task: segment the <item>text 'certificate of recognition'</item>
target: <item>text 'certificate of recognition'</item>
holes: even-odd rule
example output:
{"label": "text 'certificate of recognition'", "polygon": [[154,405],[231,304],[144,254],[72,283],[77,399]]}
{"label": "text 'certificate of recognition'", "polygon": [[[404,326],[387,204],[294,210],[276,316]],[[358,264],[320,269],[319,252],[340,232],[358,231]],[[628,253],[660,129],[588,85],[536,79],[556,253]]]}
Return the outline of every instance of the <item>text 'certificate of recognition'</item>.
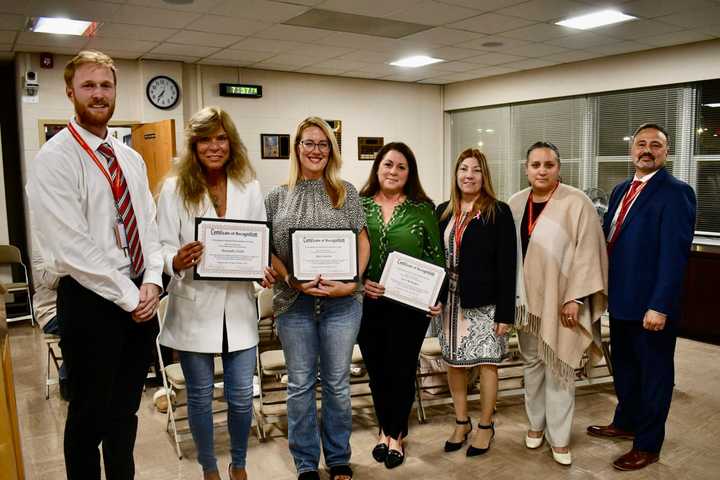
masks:
{"label": "text 'certificate of recognition'", "polygon": [[385,287],[385,297],[424,311],[429,311],[429,305],[435,305],[446,274],[444,268],[428,262],[394,251],[389,254],[379,283]]}
{"label": "text 'certificate of recognition'", "polygon": [[307,281],[312,280],[318,275],[327,280],[352,281],[358,280],[357,234],[349,229],[291,229],[290,236],[293,276],[299,281]]}
{"label": "text 'certificate of recognition'", "polygon": [[201,280],[260,280],[264,278],[264,268],[270,264],[270,226],[265,222],[236,220],[196,217],[195,234],[196,240],[202,242],[204,248],[200,263],[195,267],[194,278]]}

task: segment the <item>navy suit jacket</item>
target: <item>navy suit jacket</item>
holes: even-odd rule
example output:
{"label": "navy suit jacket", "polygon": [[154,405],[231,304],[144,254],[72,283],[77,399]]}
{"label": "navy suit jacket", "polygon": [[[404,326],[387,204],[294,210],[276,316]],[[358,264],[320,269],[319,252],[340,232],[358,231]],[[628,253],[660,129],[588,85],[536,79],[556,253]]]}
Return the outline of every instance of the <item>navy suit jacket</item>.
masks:
{"label": "navy suit jacket", "polygon": [[[627,214],[609,257],[609,313],[615,320],[642,321],[646,311],[650,309],[666,314],[671,321],[679,318],[679,302],[688,258],[693,238],[696,212],[696,198],[693,189],[687,184],[677,179],[662,168],[652,177],[641,191]],[[609,201],[609,207],[604,219],[603,228],[607,239],[613,217],[629,187],[632,177],[614,188]]]}

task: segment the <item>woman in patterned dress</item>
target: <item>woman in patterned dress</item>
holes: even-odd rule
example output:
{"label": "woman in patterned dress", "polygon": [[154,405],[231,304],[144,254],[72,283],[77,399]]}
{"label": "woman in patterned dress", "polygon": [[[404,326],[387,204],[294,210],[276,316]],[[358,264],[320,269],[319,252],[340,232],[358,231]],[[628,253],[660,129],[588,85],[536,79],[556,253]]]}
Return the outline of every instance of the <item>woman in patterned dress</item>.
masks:
{"label": "woman in patterned dress", "polygon": [[[362,292],[360,283],[327,280],[319,276],[309,282],[299,282],[290,273],[290,228],[316,229],[329,228],[352,229],[358,236],[358,276],[362,277],[370,253],[364,216],[357,192],[351,184],[340,179],[341,158],[335,135],[325,120],[311,116],[298,125],[292,155],[288,182],[272,190],[265,199],[268,220],[272,223],[272,265],[284,282],[278,281],[274,286],[273,305],[288,372],[288,397],[287,401],[289,446],[300,480],[319,480],[318,468],[321,448],[332,480],[348,480],[352,477],[350,439],[352,424],[350,392],[350,367],[352,352],[359,330],[362,312]],[[322,392],[322,423],[319,427],[316,405],[316,384],[319,370]]]}
{"label": "woman in patterned dress", "polygon": [[448,381],[456,414],[456,427],[444,447],[446,452],[459,450],[472,432],[472,425],[467,409],[468,369],[480,366],[481,412],[477,430],[466,453],[467,457],[487,453],[495,434],[493,416],[497,393],[497,364],[503,360],[507,351],[507,332],[514,319],[516,270],[516,233],[512,215],[507,204],[496,199],[485,155],[476,149],[467,149],[459,155],[455,165],[450,201],[440,205],[437,210],[444,239],[449,277],[449,288],[440,337],[443,358],[448,366]]}
{"label": "woman in patterned dress", "polygon": [[[398,467],[404,460],[403,440],[408,434],[408,419],[415,395],[415,379],[418,357],[430,320],[426,313],[383,298],[384,288],[379,282],[388,254],[396,251],[443,266],[444,256],[437,221],[433,213],[433,205],[420,184],[415,156],[409,147],[403,143],[396,142],[385,145],[377,154],[368,179],[360,194],[370,237],[371,253],[365,280],[365,296],[362,321],[358,341],[370,379],[370,386],[379,427],[379,440],[372,453],[376,461],[385,463],[386,468]],[[438,315],[440,306],[432,310]]]}

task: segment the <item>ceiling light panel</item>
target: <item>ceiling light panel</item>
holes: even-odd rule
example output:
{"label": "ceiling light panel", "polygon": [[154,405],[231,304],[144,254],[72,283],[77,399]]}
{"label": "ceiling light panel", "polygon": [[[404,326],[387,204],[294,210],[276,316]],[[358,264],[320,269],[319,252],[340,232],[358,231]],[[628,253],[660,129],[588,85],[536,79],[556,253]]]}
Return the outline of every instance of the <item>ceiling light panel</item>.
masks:
{"label": "ceiling light panel", "polygon": [[625,14],[617,10],[608,9],[589,14],[573,17],[556,23],[556,25],[582,30],[587,30],[599,27],[637,19],[637,17]]}

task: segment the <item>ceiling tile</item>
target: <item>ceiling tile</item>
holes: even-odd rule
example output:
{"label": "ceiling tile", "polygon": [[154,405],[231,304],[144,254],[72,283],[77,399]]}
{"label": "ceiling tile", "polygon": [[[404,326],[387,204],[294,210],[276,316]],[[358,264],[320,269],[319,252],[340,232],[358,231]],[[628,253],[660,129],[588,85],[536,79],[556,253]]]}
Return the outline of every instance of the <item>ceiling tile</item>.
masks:
{"label": "ceiling tile", "polygon": [[118,42],[118,39],[101,37],[91,38],[85,47],[86,48],[96,49],[104,52],[111,49],[138,52],[146,52],[152,49],[158,45],[158,42],[152,42],[139,40],[125,39],[121,42]]}
{"label": "ceiling tile", "polygon": [[11,51],[12,51],[12,45],[11,43],[8,43],[4,44],[0,44],[0,51],[6,52]]}
{"label": "ceiling tile", "polygon": [[604,45],[600,45],[586,48],[588,51],[600,53],[606,55],[614,55],[637,51],[645,50],[655,48],[646,44],[645,39],[642,39],[643,44],[635,41],[623,41]]}
{"label": "ceiling tile", "polygon": [[699,28],[698,31],[710,35],[714,37],[720,37],[720,24],[717,25],[704,27]]}
{"label": "ceiling tile", "polygon": [[253,20],[246,20],[224,16],[212,15],[206,15],[187,25],[184,29],[205,32],[248,36],[261,31],[265,30],[271,26],[271,24]]}
{"label": "ceiling tile", "polygon": [[19,33],[15,31],[4,30],[0,30],[0,43],[11,44],[15,41],[16,35]]}
{"label": "ceiling tile", "polygon": [[530,26],[510,31],[503,32],[500,36],[511,38],[537,42],[541,42],[557,38],[569,36],[578,33],[578,30],[568,28],[544,23],[538,23]]}
{"label": "ceiling tile", "polygon": [[254,69],[269,70],[289,72],[292,72],[298,69],[298,67],[294,65],[278,64],[276,63],[263,62],[255,64],[250,67]]}
{"label": "ceiling tile", "polygon": [[436,58],[439,58],[450,61],[453,60],[459,60],[470,57],[478,55],[480,53],[476,50],[466,48],[450,47],[441,47],[443,48],[434,49],[429,51],[432,56]]}
{"label": "ceiling tile", "polygon": [[492,11],[498,9],[507,7],[518,4],[523,3],[528,0],[440,0],[445,3],[452,5],[460,6],[481,11]]}
{"label": "ceiling tile", "polygon": [[102,52],[114,59],[137,59],[142,57],[146,52],[122,50],[114,49],[104,49]]}
{"label": "ceiling tile", "polygon": [[225,16],[253,19],[269,23],[281,23],[303,13],[309,9],[307,6],[291,5],[287,3],[279,3],[262,0],[225,0],[209,10],[209,13]]}
{"label": "ceiling tile", "polygon": [[417,82],[418,83],[422,84],[437,85],[442,85],[446,84],[453,83],[453,80],[449,78],[443,77],[434,77],[436,78],[432,78],[422,79]]}
{"label": "ceiling tile", "polygon": [[170,28],[182,28],[200,17],[198,13],[177,11],[155,8],[142,7],[131,5],[120,5],[112,17],[112,21],[120,23],[143,25]]}
{"label": "ceiling tile", "polygon": [[[48,46],[26,44],[16,43],[14,49],[15,52],[48,52]],[[73,56],[77,54],[79,49],[78,48],[59,46],[52,46],[52,53],[58,55],[64,55]]]}
{"label": "ceiling tile", "polygon": [[303,42],[312,43],[331,35],[330,31],[312,28],[302,27],[290,25],[276,24],[262,31],[255,33],[253,36],[260,38]]}
{"label": "ceiling tile", "polygon": [[203,46],[216,47],[227,47],[236,43],[245,37],[194,31],[184,30],[172,36],[167,41],[172,43]]}
{"label": "ceiling tile", "polygon": [[366,63],[380,63],[388,61],[392,58],[394,58],[393,54],[386,52],[376,52],[363,50],[360,50],[339,56],[337,60],[350,61],[350,62],[354,61]]}
{"label": "ceiling tile", "polygon": [[649,36],[655,36],[662,34],[670,33],[684,29],[684,27],[669,24],[651,20],[639,19],[599,28],[593,29],[593,33],[605,35],[610,37],[631,40],[635,39],[640,40],[644,37]]}
{"label": "ceiling tile", "polygon": [[426,0],[414,5],[410,8],[387,16],[388,18],[427,25],[443,25],[451,22],[455,22],[476,14],[477,11],[468,9],[463,7],[452,6],[431,0]]}
{"label": "ceiling tile", "polygon": [[198,12],[205,12],[222,2],[220,0],[193,0],[192,2],[185,4],[170,2],[163,0],[125,0],[121,3],[127,3],[131,5],[160,8],[183,11]]}
{"label": "ceiling tile", "polygon": [[233,49],[242,50],[262,51],[276,53],[292,52],[301,50],[307,47],[307,45],[299,42],[294,42],[279,40],[262,39],[251,37],[252,38],[247,38],[233,45]]}
{"label": "ceiling tile", "polygon": [[0,29],[17,30],[24,29],[26,21],[26,17],[24,15],[8,14],[0,14]]}
{"label": "ceiling tile", "polygon": [[464,72],[477,69],[479,64],[475,63],[472,63],[456,61],[450,62],[443,62],[437,65],[439,70],[444,70],[450,72]]}
{"label": "ceiling tile", "polygon": [[546,44],[554,45],[572,49],[585,49],[596,46],[614,43],[617,43],[617,39],[585,31],[571,36],[547,41]]}
{"label": "ceiling tile", "polygon": [[475,70],[471,72],[466,72],[469,74],[474,74],[478,78],[499,75],[509,73],[515,70],[502,66],[488,66]]}
{"label": "ceiling tile", "polygon": [[543,57],[551,61],[562,63],[568,63],[586,60],[599,57],[604,55],[602,53],[585,51],[586,50],[569,50],[564,52]]}
{"label": "ceiling tile", "polygon": [[704,33],[695,31],[680,31],[682,32],[677,32],[651,37],[644,37],[641,42],[658,47],[676,45],[701,41],[708,40],[714,37]]}
{"label": "ceiling tile", "polygon": [[265,60],[274,55],[272,52],[262,52],[247,50],[224,49],[207,57],[208,59],[221,60],[227,60],[246,64],[250,64]]}
{"label": "ceiling tile", "polygon": [[340,68],[320,67],[316,65],[311,65],[297,70],[297,72],[304,73],[322,75],[328,75],[333,76],[338,75],[348,70],[346,69]]}
{"label": "ceiling tile", "polygon": [[343,60],[345,59],[335,58],[321,61],[313,64],[315,66],[323,68],[334,69],[338,69],[343,71],[358,70],[362,70],[367,64],[366,62]]}
{"label": "ceiling tile", "polygon": [[378,17],[385,17],[390,14],[408,9],[418,4],[421,0],[327,0],[318,5],[317,8],[354,14]]}
{"label": "ceiling tile", "polygon": [[383,52],[384,51],[393,51],[403,46],[399,40],[345,32],[332,32],[330,35],[314,43],[335,46],[346,47],[350,48]]}
{"label": "ceiling tile", "polygon": [[[504,37],[497,35],[493,35],[477,40],[462,43],[457,45],[457,47],[462,47],[486,51],[504,51],[524,45],[530,44],[530,42],[523,40]],[[498,46],[486,46],[483,44],[491,43],[495,43],[496,41],[502,44]]]}
{"label": "ceiling tile", "polygon": [[548,59],[526,59],[520,61],[508,63],[503,65],[503,67],[508,68],[515,70],[527,70],[531,69],[540,68],[553,65],[559,63]]}
{"label": "ceiling tile", "polygon": [[449,27],[459,29],[488,34],[493,34],[528,26],[533,24],[533,21],[525,20],[520,18],[492,13],[487,13],[469,18],[462,21],[450,24]]}
{"label": "ceiling tile", "polygon": [[482,65],[486,65],[490,66],[508,63],[525,59],[525,57],[523,57],[501,53],[486,53],[477,56],[468,58],[463,61],[467,62],[474,63]]}
{"label": "ceiling tile", "polygon": [[667,15],[672,13],[681,12],[693,9],[711,7],[714,3],[710,0],[685,0],[681,1],[675,0],[634,0],[622,4],[621,10],[628,14],[646,18],[653,18]]}
{"label": "ceiling tile", "polygon": [[[19,33],[16,43],[26,45],[36,45],[54,47],[73,48],[78,49],[83,47],[88,41],[87,37],[41,33],[24,31]],[[53,47],[53,52],[55,51]]]}
{"label": "ceiling tile", "polygon": [[654,19],[662,22],[692,28],[716,25],[720,25],[720,5],[716,4],[716,6],[710,8],[694,9],[665,16]]}
{"label": "ceiling tile", "polygon": [[568,0],[531,0],[527,2],[500,10],[496,13],[518,17],[530,20],[543,21],[557,20],[587,13],[598,9],[597,7]]}
{"label": "ceiling tile", "polygon": [[542,57],[567,51],[568,49],[561,47],[539,43],[532,43],[516,47],[503,51],[508,54],[529,57]]}
{"label": "ceiling tile", "polygon": [[376,73],[361,71],[348,71],[339,75],[343,77],[365,79],[377,79],[382,75]]}
{"label": "ceiling tile", "polygon": [[283,53],[264,60],[260,63],[288,65],[297,68],[307,66],[316,63],[318,60],[317,56]]}
{"label": "ceiling tile", "polygon": [[196,57],[203,57],[211,55],[219,50],[218,48],[205,46],[176,44],[165,42],[153,49],[149,54],[161,54],[166,55]]}
{"label": "ceiling tile", "polygon": [[413,72],[408,72],[406,73],[398,73],[382,77],[381,79],[387,81],[410,82],[415,82],[423,79],[429,76],[421,73]]}
{"label": "ceiling tile", "polygon": [[185,55],[177,54],[166,54],[154,52],[150,52],[150,53],[143,55],[142,59],[149,60],[159,60],[180,62],[189,63],[194,63],[198,61],[201,57]]}
{"label": "ceiling tile", "polygon": [[451,45],[462,42],[478,39],[484,36],[478,33],[441,27],[437,27],[428,30],[407,36],[400,39],[404,42],[410,42],[422,45],[440,46]]}
{"label": "ceiling tile", "polygon": [[221,66],[230,67],[246,67],[256,62],[248,62],[236,60],[218,59],[207,57],[197,61],[198,64],[205,65]]}
{"label": "ceiling tile", "polygon": [[152,41],[164,41],[179,30],[148,26],[113,23],[103,23],[98,30],[96,34],[97,37],[104,37]]}

